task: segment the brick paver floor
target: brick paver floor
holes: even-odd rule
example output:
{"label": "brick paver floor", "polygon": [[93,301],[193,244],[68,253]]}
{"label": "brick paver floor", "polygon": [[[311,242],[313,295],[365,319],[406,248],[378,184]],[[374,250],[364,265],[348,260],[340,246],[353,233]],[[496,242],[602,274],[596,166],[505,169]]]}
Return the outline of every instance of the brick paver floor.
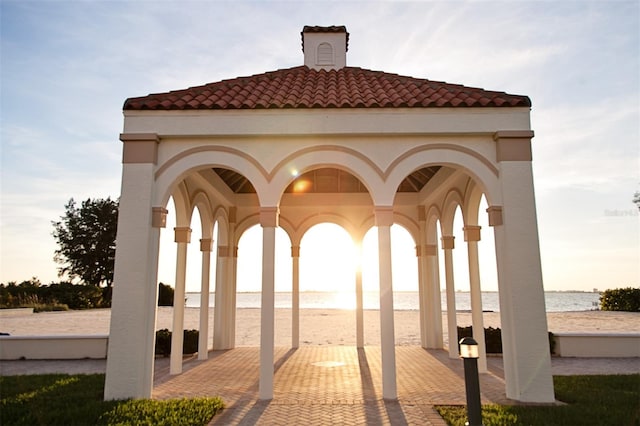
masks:
{"label": "brick paver floor", "polygon": [[[297,349],[277,348],[275,352],[274,399],[268,401],[258,400],[259,348],[242,347],[226,351],[212,351],[207,361],[185,360],[182,375],[170,376],[167,367],[156,370],[153,397],[159,399],[198,396],[221,396],[228,407],[211,422],[217,425],[336,425],[446,425],[433,408],[433,404],[465,404],[465,397],[462,360],[450,359],[445,351],[424,349],[416,346],[397,346],[396,354],[398,401],[386,401],[382,399],[380,347],[357,348],[346,346],[306,346]],[[504,394],[504,381],[499,367],[491,366],[489,373],[481,375],[482,403],[509,403]]]}

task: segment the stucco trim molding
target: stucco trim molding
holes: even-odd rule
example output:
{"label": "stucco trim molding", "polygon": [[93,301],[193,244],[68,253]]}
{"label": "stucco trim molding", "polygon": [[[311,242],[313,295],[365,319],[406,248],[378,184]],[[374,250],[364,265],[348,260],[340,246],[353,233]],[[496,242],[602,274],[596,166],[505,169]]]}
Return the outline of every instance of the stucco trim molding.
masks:
{"label": "stucco trim molding", "polygon": [[266,227],[278,227],[279,217],[279,207],[261,207],[260,210],[260,224],[263,228]]}
{"label": "stucco trim molding", "polygon": [[379,206],[374,208],[374,214],[375,226],[392,226],[394,222],[394,215],[392,206]]}
{"label": "stucco trim molding", "polygon": [[213,250],[213,246],[214,240],[212,239],[200,239],[200,251],[203,252],[210,252]]}
{"label": "stucco trim molding", "polygon": [[534,132],[530,130],[525,130],[523,131],[499,131],[494,134],[493,138],[496,142],[496,157],[498,162],[507,161],[532,161],[531,140],[534,136]]}
{"label": "stucco trim molding", "polygon": [[163,207],[152,207],[152,227],[157,228],[166,228],[166,221],[168,210]]}
{"label": "stucco trim molding", "polygon": [[190,243],[192,230],[188,227],[176,227],[175,229],[174,227],[175,237],[175,242],[178,243]]}
{"label": "stucco trim molding", "polygon": [[481,237],[481,227],[479,226],[472,225],[468,225],[463,228],[464,234],[464,240],[467,242],[480,241]]}
{"label": "stucco trim molding", "polygon": [[447,250],[453,250],[455,247],[455,237],[453,236],[443,236],[441,237],[442,249]]}
{"label": "stucco trim molding", "polygon": [[158,146],[160,139],[158,135],[154,133],[120,133],[120,139],[123,143],[123,156],[122,160],[123,164],[142,163],[146,163],[157,164],[157,156]]}
{"label": "stucco trim molding", "polygon": [[487,209],[489,226],[501,226],[503,223],[503,210],[502,206],[491,206]]}

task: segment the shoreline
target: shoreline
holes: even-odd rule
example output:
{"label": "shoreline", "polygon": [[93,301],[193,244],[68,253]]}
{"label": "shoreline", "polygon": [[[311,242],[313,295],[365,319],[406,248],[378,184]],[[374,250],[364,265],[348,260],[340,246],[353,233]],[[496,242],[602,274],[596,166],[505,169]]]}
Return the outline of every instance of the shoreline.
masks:
{"label": "shoreline", "polygon": [[[0,319],[0,331],[14,336],[55,335],[84,335],[109,334],[111,308],[86,310],[47,312],[4,317]],[[300,310],[300,345],[350,345],[356,342],[356,327],[355,310],[310,308]],[[554,333],[566,332],[587,333],[628,333],[640,331],[640,313],[609,311],[573,311],[569,312],[547,312],[548,330]],[[236,312],[236,346],[259,346],[260,336],[261,308],[238,308]],[[420,345],[419,310],[395,310],[394,315],[395,345]],[[291,322],[292,312],[290,308],[275,308],[275,346],[287,346],[291,345]],[[364,310],[365,345],[380,345],[380,329],[379,310]],[[158,307],[155,330],[166,328],[172,329],[173,307]],[[184,329],[199,329],[199,308],[187,307],[185,311]],[[500,328],[500,312],[483,312],[484,327]],[[458,325],[463,326],[471,325],[471,313],[458,311],[456,315]],[[209,328],[211,337],[214,319],[213,309],[209,310]],[[445,312],[441,318],[446,342],[447,316]]]}

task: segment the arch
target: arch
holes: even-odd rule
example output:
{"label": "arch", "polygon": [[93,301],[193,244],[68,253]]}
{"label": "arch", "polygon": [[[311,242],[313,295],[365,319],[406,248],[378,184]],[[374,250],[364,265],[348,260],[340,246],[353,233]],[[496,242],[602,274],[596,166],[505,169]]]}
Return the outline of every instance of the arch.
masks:
{"label": "arch", "polygon": [[[259,200],[265,197],[270,200],[272,197],[267,196],[269,192],[268,175],[265,169],[252,157],[238,150],[217,146],[204,146],[190,149],[175,155],[163,163],[157,170],[155,174],[156,183],[154,197],[157,205],[165,205],[168,198],[176,184],[182,180],[188,175],[203,169],[218,167],[229,169],[241,174],[249,180],[256,190]],[[270,205],[262,202],[261,205]]]}
{"label": "arch", "polygon": [[201,228],[201,234],[203,239],[208,238],[212,238],[214,224],[212,211],[210,202],[205,192],[200,190],[196,192],[192,198],[191,205],[192,213],[197,208],[200,216]]}
{"label": "arch", "polygon": [[[181,181],[176,184],[174,191],[170,195],[173,199],[174,203],[174,207],[176,214],[176,227],[189,227],[191,221],[192,207],[190,204],[190,198],[184,181]],[[162,203],[163,206],[168,203],[168,199]]]}
{"label": "arch", "polygon": [[299,175],[309,171],[321,168],[336,168],[349,173],[358,178],[367,189],[374,205],[376,204],[376,198],[373,190],[382,186],[383,182],[381,170],[369,159],[359,152],[349,148],[331,145],[324,145],[301,149],[288,156],[273,169],[271,183],[272,190],[269,195],[278,197],[261,200],[267,203],[262,205],[277,205],[286,188]]}
{"label": "arch", "polygon": [[416,170],[424,167],[441,165],[463,170],[477,182],[483,188],[488,200],[493,204],[499,204],[501,199],[500,186],[497,168],[488,160],[476,152],[469,149],[450,144],[433,144],[425,146],[418,147],[408,151],[393,161],[385,173],[386,178],[383,191],[376,192],[376,200],[380,200],[381,205],[390,205],[394,200],[397,189],[404,178]]}
{"label": "arch", "polygon": [[224,246],[228,246],[230,244],[229,237],[229,228],[228,213],[226,209],[219,205],[215,210],[212,216],[214,218],[213,223],[218,223],[218,234],[216,237],[218,241],[218,245]]}
{"label": "arch", "polygon": [[[452,189],[447,194],[442,205],[441,226],[441,231],[443,235],[453,235],[453,226],[455,213],[458,206],[463,213],[463,196],[458,190]],[[463,222],[464,220],[464,213],[463,215]]]}
{"label": "arch", "polygon": [[245,216],[240,222],[236,223],[235,234],[235,243],[237,246],[239,242],[244,233],[249,229],[257,225],[260,225],[260,218],[259,213],[255,213]]}
{"label": "arch", "polygon": [[474,181],[470,178],[465,193],[462,213],[465,221],[465,225],[477,225],[478,223],[479,208],[483,194],[482,188]]}
{"label": "arch", "polygon": [[426,226],[425,224],[426,232],[426,243],[432,245],[437,243],[437,235],[438,223],[442,215],[437,205],[433,204],[428,208],[426,210]]}
{"label": "arch", "polygon": [[341,215],[333,213],[323,213],[321,214],[311,215],[301,221],[300,225],[297,230],[297,234],[300,234],[300,241],[308,230],[317,225],[325,223],[329,223],[337,225],[344,229],[352,238],[357,234],[357,227],[345,217]]}
{"label": "arch", "polygon": [[400,226],[406,230],[412,238],[415,246],[419,246],[420,237],[419,239],[420,232],[420,228],[418,223],[416,223],[414,219],[404,214],[398,213],[394,213],[393,219],[394,221],[394,225],[396,224]]}

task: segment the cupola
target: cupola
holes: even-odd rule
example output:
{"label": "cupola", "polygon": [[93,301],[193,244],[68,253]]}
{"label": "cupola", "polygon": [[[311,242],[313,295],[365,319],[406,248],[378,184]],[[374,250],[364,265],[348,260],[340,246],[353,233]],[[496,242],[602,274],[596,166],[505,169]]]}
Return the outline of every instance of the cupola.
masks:
{"label": "cupola", "polygon": [[346,53],[348,49],[348,42],[349,34],[344,26],[305,26],[301,32],[302,40],[302,48],[304,55],[304,65],[312,69],[319,70],[337,70],[346,67]]}

